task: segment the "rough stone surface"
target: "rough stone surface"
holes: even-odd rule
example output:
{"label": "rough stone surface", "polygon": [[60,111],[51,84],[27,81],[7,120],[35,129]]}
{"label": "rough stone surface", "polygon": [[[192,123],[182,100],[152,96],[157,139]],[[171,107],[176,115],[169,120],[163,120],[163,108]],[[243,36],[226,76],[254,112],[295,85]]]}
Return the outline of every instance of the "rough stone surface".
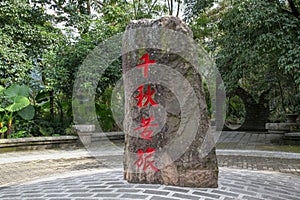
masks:
{"label": "rough stone surface", "polygon": [[[139,137],[133,130],[140,126],[142,117],[148,118],[153,114],[150,114],[150,106],[141,108],[136,105],[138,101],[134,98],[139,95],[137,90],[132,94],[129,92],[133,86],[137,78],[131,77],[124,79],[125,87],[125,94],[131,94],[131,96],[126,95],[125,106],[125,137],[124,177],[128,182],[135,183],[150,183],[192,187],[217,187],[218,179],[218,169],[216,156],[214,147],[205,157],[201,156],[199,151],[207,132],[209,125],[207,114],[207,109],[202,84],[201,77],[190,63],[180,57],[178,53],[172,53],[167,50],[155,49],[140,49],[127,53],[122,56],[123,73],[125,74],[139,64],[139,58],[147,52],[150,56],[150,60],[156,60],[156,64],[165,65],[177,71],[188,81],[194,92],[198,102],[199,116],[192,116],[199,125],[197,129],[193,130],[196,136],[192,140],[191,144],[186,146],[185,152],[180,156],[174,159],[170,152],[165,152],[159,156],[153,153],[153,160],[160,163],[159,171],[153,171],[150,167],[145,170],[142,167],[138,168],[135,164],[137,157],[131,156],[137,154],[139,149],[146,151],[148,147],[154,148],[158,150],[162,149],[174,139],[182,136],[178,129],[183,123],[181,106],[175,94],[168,88],[157,83],[150,84],[152,90],[155,89],[154,100],[166,110],[165,121],[159,131],[153,135],[152,140],[145,140]],[[174,30],[192,37],[192,32],[182,21],[174,17],[165,17],[155,20],[145,20],[134,21],[127,26],[127,30],[139,28],[156,27]],[[124,45],[137,43],[144,38],[135,38],[131,36],[124,39]],[[151,41],[158,41],[163,42],[161,38],[152,37]],[[179,143],[184,144],[190,142],[184,139]],[[163,116],[155,116],[155,119],[162,120]],[[188,111],[191,117],[194,110],[192,109]],[[190,126],[186,125],[183,132],[188,130]],[[182,90],[188,90],[182,83]],[[186,101],[189,105],[195,103]],[[181,45],[189,45],[188,42]],[[175,147],[172,151],[178,151]],[[175,80],[178,76],[173,76]]]}

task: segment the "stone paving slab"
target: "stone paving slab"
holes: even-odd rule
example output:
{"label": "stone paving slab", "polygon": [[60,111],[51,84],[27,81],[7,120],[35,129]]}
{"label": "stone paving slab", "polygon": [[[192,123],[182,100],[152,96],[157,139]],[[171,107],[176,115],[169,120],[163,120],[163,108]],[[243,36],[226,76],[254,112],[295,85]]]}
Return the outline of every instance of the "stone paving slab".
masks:
{"label": "stone paving slab", "polygon": [[263,200],[267,199],[274,200],[300,200],[300,177],[274,172],[269,172],[231,169],[225,168],[220,168],[219,184],[219,188],[193,188],[158,185],[130,184],[123,180],[123,173],[121,169],[109,171],[105,170],[102,172],[92,170],[83,174],[67,174],[62,177],[55,177],[52,179],[47,179],[29,183],[0,188],[0,200],[20,199],[25,200],[63,200],[61,199],[69,200],[90,199],[88,200],[101,199],[105,200],[112,199],[128,199],[132,200],[136,199],[155,200],[180,200],[184,199],[197,200],[210,200],[214,199],[227,200]]}
{"label": "stone paving slab", "polygon": [[232,149],[217,149],[216,151],[217,155],[222,156],[222,155],[239,156],[255,157],[272,158],[277,158],[294,159],[300,159],[300,153],[281,152],[279,151],[269,151],[251,150]]}
{"label": "stone paving slab", "polygon": [[48,150],[28,151],[21,151],[4,153],[0,154],[1,159],[0,160],[0,164],[10,163],[15,162],[24,162],[38,160],[60,159],[68,159],[82,157],[89,157],[91,156],[87,150],[83,149],[75,149],[67,150],[55,149],[51,149],[53,150]]}
{"label": "stone paving slab", "polygon": [[217,145],[217,149],[222,149],[257,150],[262,150],[283,151],[300,153],[300,149],[299,142],[297,145],[295,142],[286,140],[284,138],[284,134],[276,134],[261,132],[252,132],[232,131],[222,131],[222,133],[218,139]]}
{"label": "stone paving slab", "polygon": [[225,167],[239,169],[247,169],[255,171],[259,170],[272,171],[295,174],[296,175],[300,175],[300,160],[298,159],[273,158],[269,158],[250,156],[251,157],[243,156],[234,156],[229,155],[223,156],[219,155],[218,158],[218,165],[221,167]]}
{"label": "stone paving slab", "polygon": [[[0,185],[9,185],[48,176],[52,174],[71,172],[78,170],[89,169],[97,169],[122,167],[123,143],[101,143],[97,148],[91,149],[92,153],[84,149],[64,150],[57,149],[36,151],[13,152],[0,154]],[[259,170],[274,171],[293,174],[300,175],[300,153],[295,153],[268,151],[246,150],[230,150],[218,149],[217,152],[219,166],[233,168],[242,169]],[[237,134],[233,134],[228,136],[233,138]]]}
{"label": "stone paving slab", "polygon": [[[66,158],[61,158],[62,155],[70,155],[65,151],[60,151],[61,155],[57,158],[53,150],[48,153],[54,153],[51,158],[47,160],[44,159],[38,160],[34,157],[30,155],[24,156],[21,162],[15,162],[16,159],[12,159],[12,162],[8,162],[0,164],[0,186],[10,185],[20,183],[45,177],[55,174],[71,172],[82,170],[109,169],[122,168],[122,164],[123,156],[121,151],[119,155],[100,155],[96,158],[90,156],[82,157],[81,156],[84,151],[78,152],[78,157]],[[228,155],[218,155],[218,165],[221,167],[225,167],[239,169],[248,169],[256,171],[260,170],[273,171],[300,175],[300,159],[277,158],[249,156],[239,156],[227,154]],[[47,154],[46,152],[42,152],[41,157]],[[75,157],[75,153],[71,154]]]}
{"label": "stone paving slab", "polygon": [[10,185],[13,184],[20,183],[49,176],[56,174],[74,171],[88,169],[96,169],[94,168],[102,169],[107,168],[98,161],[93,158],[89,157],[77,157],[79,158],[64,159],[44,160],[40,160],[21,162],[17,162],[2,164],[0,166],[0,186]]}
{"label": "stone paving slab", "polygon": [[90,149],[90,151],[86,150],[85,148],[75,149],[52,149],[48,150],[28,151],[17,151],[5,153],[0,153],[0,164],[10,163],[15,162],[23,162],[39,160],[62,159],[69,159],[81,157],[89,157],[107,155],[122,155],[124,150],[123,143],[117,142],[119,143],[113,143],[108,142],[104,143],[100,144],[97,149]]}

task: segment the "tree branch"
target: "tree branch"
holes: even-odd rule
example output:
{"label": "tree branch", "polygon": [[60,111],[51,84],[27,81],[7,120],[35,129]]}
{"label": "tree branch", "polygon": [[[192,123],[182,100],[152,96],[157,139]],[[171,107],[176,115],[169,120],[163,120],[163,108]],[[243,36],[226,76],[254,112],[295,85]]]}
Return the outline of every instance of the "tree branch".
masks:
{"label": "tree branch", "polygon": [[171,4],[170,7],[171,5],[171,11],[170,15],[173,15],[173,0],[170,0]]}
{"label": "tree branch", "polygon": [[151,7],[150,8],[148,12],[148,15],[150,15],[152,11],[152,10],[157,2],[159,0],[155,0]]}
{"label": "tree branch", "polygon": [[100,6],[105,7],[105,4],[99,1],[97,1],[97,2]]}
{"label": "tree branch", "polygon": [[178,0],[178,3],[176,17],[180,16],[179,15],[180,7],[181,0]]}
{"label": "tree branch", "polygon": [[137,15],[140,10],[140,6],[141,4],[140,0],[138,0],[137,11]]}
{"label": "tree branch", "polygon": [[169,0],[165,0],[167,1],[168,9],[168,10],[169,15],[171,11],[170,10],[170,4]]}
{"label": "tree branch", "polygon": [[137,11],[135,3],[135,0],[131,0],[133,1],[134,12],[134,16],[135,14],[134,18],[137,19]]}
{"label": "tree branch", "polygon": [[90,0],[87,0],[87,11],[88,15],[91,15],[91,4]]}

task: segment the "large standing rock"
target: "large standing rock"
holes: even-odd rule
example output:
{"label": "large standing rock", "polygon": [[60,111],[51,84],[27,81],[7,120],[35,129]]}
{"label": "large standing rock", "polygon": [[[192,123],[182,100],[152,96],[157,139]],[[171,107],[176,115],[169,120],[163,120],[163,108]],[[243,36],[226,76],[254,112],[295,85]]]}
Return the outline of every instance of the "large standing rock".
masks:
{"label": "large standing rock", "polygon": [[[217,187],[218,177],[218,169],[215,148],[211,148],[204,156],[201,148],[209,128],[209,123],[207,115],[207,108],[203,91],[201,77],[198,72],[188,60],[184,59],[180,56],[180,50],[175,53],[167,50],[169,49],[160,49],[159,43],[168,42],[149,31],[149,37],[138,37],[138,35],[126,34],[123,41],[124,49],[134,46],[136,44],[151,42],[158,44],[157,48],[148,48],[145,44],[143,48],[136,45],[137,49],[125,53],[122,57],[123,72],[125,76],[124,80],[126,97],[125,102],[125,109],[124,130],[126,134],[125,139],[124,172],[124,177],[128,182],[137,183],[152,183],[172,185],[192,187]],[[138,69],[142,75],[139,77],[133,73],[129,74],[137,65],[141,63],[140,58],[147,53],[150,55],[150,60],[155,60],[157,64],[149,65],[149,74],[146,80],[151,80],[151,91],[155,90],[155,94],[151,97],[159,106],[154,106],[150,104],[142,107],[138,107],[138,100],[136,97],[140,95],[138,88],[140,79],[143,79],[143,69]],[[182,34],[192,37],[192,32],[180,19],[173,17],[163,17],[156,20],[147,20],[145,19],[131,22],[127,27],[127,31],[139,28],[162,28],[175,31]],[[141,126],[142,119],[149,119],[152,115],[156,119],[149,123],[158,125],[148,127],[154,131],[152,138],[148,140],[139,137],[139,131],[134,131]],[[189,42],[175,41],[171,41],[175,43],[181,42],[180,46],[185,46],[182,51],[193,50],[189,46]],[[178,89],[195,96],[194,99],[187,95],[181,97]],[[156,150],[147,154],[143,154],[151,148]],[[170,87],[159,83],[164,82],[170,82]],[[189,106],[193,108],[183,112],[183,108]],[[147,94],[147,85],[146,83],[143,92]],[[197,54],[193,55],[194,52],[187,52],[197,58]],[[182,76],[186,82],[179,78]],[[163,65],[170,67],[165,69]],[[178,155],[176,151],[182,151]],[[164,114],[160,114],[162,109]]]}

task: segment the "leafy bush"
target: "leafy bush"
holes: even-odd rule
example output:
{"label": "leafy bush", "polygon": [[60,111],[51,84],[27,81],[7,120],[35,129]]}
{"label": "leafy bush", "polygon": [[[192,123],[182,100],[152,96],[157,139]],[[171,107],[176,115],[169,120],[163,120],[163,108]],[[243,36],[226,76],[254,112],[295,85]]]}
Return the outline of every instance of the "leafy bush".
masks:
{"label": "leafy bush", "polygon": [[25,120],[29,120],[33,119],[35,112],[34,108],[31,104],[29,98],[29,87],[28,87],[24,85],[20,85],[14,84],[7,88],[0,86],[0,135],[4,134],[4,138],[7,138],[9,135],[14,134],[21,135],[25,133],[24,131],[19,131],[15,133],[14,132],[13,122],[14,118],[16,118],[20,117]]}

